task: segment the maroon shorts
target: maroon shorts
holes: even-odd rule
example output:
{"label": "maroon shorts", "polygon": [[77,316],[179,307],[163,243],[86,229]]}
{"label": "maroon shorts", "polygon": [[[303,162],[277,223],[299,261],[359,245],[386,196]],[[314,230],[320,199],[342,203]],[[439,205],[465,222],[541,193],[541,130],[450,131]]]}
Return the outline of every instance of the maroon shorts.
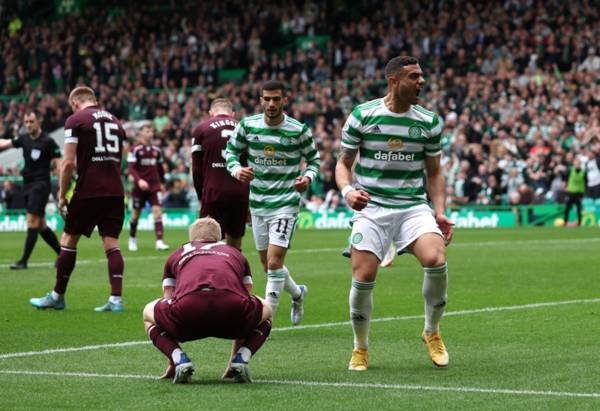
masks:
{"label": "maroon shorts", "polygon": [[220,224],[223,235],[227,234],[234,238],[240,238],[244,236],[248,211],[248,202],[230,201],[226,202],[222,202],[202,203],[200,213],[200,218],[209,216],[215,219]]}
{"label": "maroon shorts", "polygon": [[100,236],[118,238],[123,226],[124,218],[124,197],[102,197],[81,199],[75,194],[68,205],[68,212],[65,224],[64,231],[70,234],[90,236],[97,225]]}
{"label": "maroon shorts", "polygon": [[261,301],[256,296],[242,296],[226,290],[212,290],[208,291],[199,291],[175,300],[159,300],[154,307],[154,313],[156,324],[164,331],[178,341],[182,342],[211,337],[230,339],[237,339],[246,337],[260,323],[263,307]]}
{"label": "maroon shorts", "polygon": [[140,187],[133,187],[131,195],[132,196],[133,208],[137,210],[141,210],[145,206],[146,202],[150,203],[153,206],[162,206],[161,200],[159,196],[160,191],[145,191],[138,188]]}

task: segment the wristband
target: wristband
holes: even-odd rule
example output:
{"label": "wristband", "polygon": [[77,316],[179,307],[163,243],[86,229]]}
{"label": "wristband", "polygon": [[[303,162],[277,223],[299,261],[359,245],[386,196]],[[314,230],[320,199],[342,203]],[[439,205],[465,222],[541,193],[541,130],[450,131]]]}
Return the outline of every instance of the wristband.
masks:
{"label": "wristband", "polygon": [[346,185],[341,191],[342,196],[345,198],[348,193],[355,190],[355,188],[350,185]]}

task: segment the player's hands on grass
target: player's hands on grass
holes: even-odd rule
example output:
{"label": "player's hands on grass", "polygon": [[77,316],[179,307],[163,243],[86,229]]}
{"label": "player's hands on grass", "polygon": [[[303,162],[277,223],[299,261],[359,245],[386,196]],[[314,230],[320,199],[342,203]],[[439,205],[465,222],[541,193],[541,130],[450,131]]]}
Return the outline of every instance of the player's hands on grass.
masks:
{"label": "player's hands on grass", "polygon": [[300,193],[303,193],[309,187],[310,183],[310,178],[309,178],[305,176],[300,176],[296,178],[294,185],[295,189]]}
{"label": "player's hands on grass", "polygon": [[171,379],[174,377],[175,373],[175,366],[173,362],[169,360],[168,365],[164,373],[158,378],[161,379]]}
{"label": "player's hands on grass", "polygon": [[68,202],[66,198],[59,198],[58,203],[58,207],[59,213],[62,217],[65,221],[68,213],[67,207],[68,203]]}
{"label": "player's hands on grass", "polygon": [[360,211],[366,207],[368,202],[370,198],[369,194],[363,190],[352,190],[347,193],[345,197],[346,201],[351,208],[357,211]]}
{"label": "player's hands on grass", "polygon": [[146,191],[149,189],[149,185],[148,182],[143,179],[139,179],[141,180],[138,180],[138,186],[141,190]]}
{"label": "player's hands on grass", "polygon": [[244,182],[249,182],[253,180],[255,176],[252,167],[242,167],[237,173],[236,177],[239,181]]}
{"label": "player's hands on grass", "polygon": [[443,214],[437,214],[435,218],[437,223],[445,238],[446,245],[449,245],[452,239],[453,235],[453,224],[447,216]]}

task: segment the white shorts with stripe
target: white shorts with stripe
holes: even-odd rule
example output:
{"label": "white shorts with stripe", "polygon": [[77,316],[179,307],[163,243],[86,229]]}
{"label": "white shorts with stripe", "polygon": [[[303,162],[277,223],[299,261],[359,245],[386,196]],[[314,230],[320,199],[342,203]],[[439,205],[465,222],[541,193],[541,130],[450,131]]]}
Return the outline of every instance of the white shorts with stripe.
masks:
{"label": "white shorts with stripe", "polygon": [[429,233],[435,233],[443,237],[442,233],[435,220],[433,211],[429,206],[424,204],[404,209],[385,208],[369,203],[366,208],[360,211],[356,211],[351,220],[352,224],[352,232],[350,240],[351,246],[358,250],[373,252],[381,262],[391,242],[395,243],[397,252],[400,253],[422,235]]}

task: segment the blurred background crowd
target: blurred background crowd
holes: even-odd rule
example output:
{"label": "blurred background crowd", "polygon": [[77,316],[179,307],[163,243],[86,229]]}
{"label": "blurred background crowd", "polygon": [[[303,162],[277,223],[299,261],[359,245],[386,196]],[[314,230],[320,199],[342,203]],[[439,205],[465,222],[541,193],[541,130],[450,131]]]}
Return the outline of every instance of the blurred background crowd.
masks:
{"label": "blurred background crowd", "polygon": [[[25,110],[34,108],[43,112],[42,128],[48,132],[61,127],[70,113],[65,96],[76,85],[87,84],[96,90],[101,104],[124,121],[153,120],[158,143],[165,149],[168,185],[167,207],[187,207],[195,198],[190,180],[191,130],[207,116],[209,104],[216,96],[232,99],[238,117],[259,112],[259,91],[262,80],[283,79],[289,88],[288,114],[310,125],[321,153],[321,176],[313,182],[304,202],[309,210],[343,208],[334,180],[334,171],[344,120],[354,105],[384,95],[387,87],[382,70],[389,59],[402,53],[417,56],[428,80],[420,99],[423,106],[438,113],[443,121],[443,165],[448,187],[448,204],[526,204],[564,201],[564,180],[576,157],[585,167],[600,159],[600,8],[595,1],[510,0],[493,2],[453,1],[410,2],[359,0],[349,3],[337,0],[280,2],[274,1],[166,2],[155,0],[120,2],[43,2],[31,1],[5,1],[0,12],[0,138],[9,138],[21,129]],[[0,175],[18,175],[19,169],[0,166]],[[71,9],[61,10],[57,3],[67,3]],[[591,171],[589,183],[597,176]],[[131,142],[136,138],[132,127]]]}

